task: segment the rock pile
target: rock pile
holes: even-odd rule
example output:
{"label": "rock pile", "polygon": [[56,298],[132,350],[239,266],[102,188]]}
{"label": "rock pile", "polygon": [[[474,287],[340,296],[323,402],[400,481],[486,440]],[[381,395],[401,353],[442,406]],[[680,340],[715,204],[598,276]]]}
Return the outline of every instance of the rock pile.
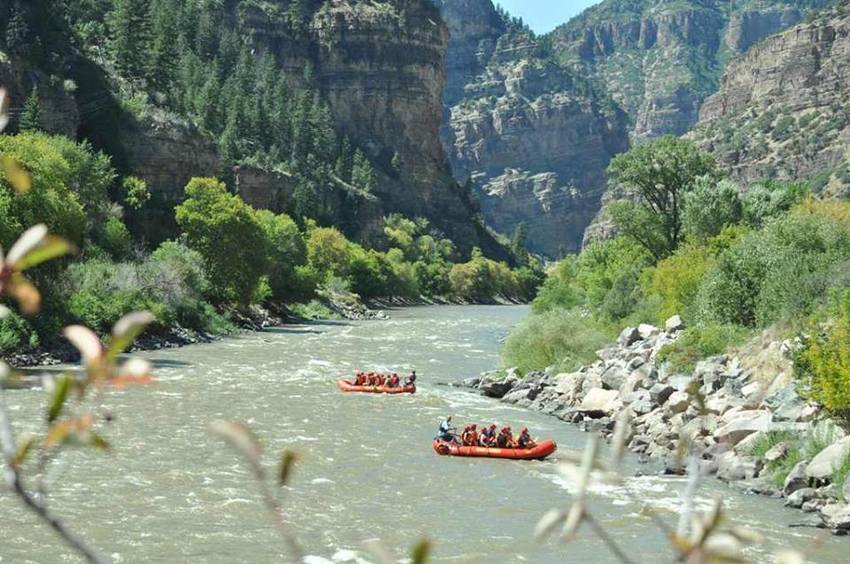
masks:
{"label": "rock pile", "polygon": [[568,422],[580,424],[585,430],[598,431],[610,436],[619,416],[627,409],[631,415],[632,427],[629,448],[642,456],[665,460],[668,473],[683,473],[675,455],[682,447],[698,458],[706,471],[755,493],[789,497],[787,505],[820,512],[824,526],[836,532],[850,531],[850,507],[837,503],[845,484],[828,485],[831,476],[850,456],[850,437],[840,440],[822,451],[810,461],[800,463],[790,472],[783,488],[773,486],[762,473],[766,465],[779,462],[789,455],[790,445],[778,443],[761,456],[753,455],[753,449],[770,432],[804,433],[809,431],[820,414],[819,409],[798,396],[792,383],[782,381],[766,382],[753,371],[745,368],[739,358],[722,355],[699,362],[691,374],[672,373],[657,358],[662,348],[679,337],[685,326],[677,315],[667,322],[664,329],[649,325],[624,329],[614,346],[598,351],[598,361],[575,372],[558,374],[553,368],[521,376],[514,370],[487,373],[464,383],[487,396],[552,415]]}

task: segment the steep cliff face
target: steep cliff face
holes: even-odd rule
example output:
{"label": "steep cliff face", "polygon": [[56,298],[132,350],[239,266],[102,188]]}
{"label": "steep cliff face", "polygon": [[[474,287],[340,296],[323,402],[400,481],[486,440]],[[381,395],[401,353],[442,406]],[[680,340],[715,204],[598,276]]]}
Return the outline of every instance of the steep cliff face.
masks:
{"label": "steep cliff face", "polygon": [[[499,232],[508,235],[522,222],[528,227],[528,244],[531,249],[551,256],[578,248],[583,231],[599,204],[599,198],[605,183],[605,169],[612,155],[628,148],[625,115],[611,104],[574,71],[543,56],[540,41],[510,22],[502,21],[490,1],[444,0],[441,10],[450,28],[459,34],[449,42],[449,60],[454,62],[455,77],[450,77],[449,84],[461,77],[466,83],[448,91],[445,97],[447,120],[442,134],[455,176],[461,182],[471,181],[478,194],[485,221]],[[492,23],[495,16],[502,24]]]}
{"label": "steep cliff face", "polygon": [[[692,136],[705,148],[713,152],[744,182],[767,178],[798,179],[821,175],[820,185],[832,190],[837,190],[836,181],[846,184],[842,177],[850,180],[845,162],[850,146],[850,13],[846,7],[829,11],[809,23],[802,24],[763,42],[729,65],[719,92],[707,100],[701,111],[700,121]],[[836,178],[829,179],[829,171],[836,172]]]}
{"label": "steep cliff face", "polygon": [[[329,222],[349,227],[348,233],[374,242],[381,235],[375,224],[383,214],[394,212],[425,217],[455,240],[462,251],[478,245],[494,256],[505,257],[503,250],[481,224],[473,220],[476,213],[469,196],[453,180],[439,136],[443,113],[442,98],[445,83],[448,31],[431,0],[304,0],[297,4],[290,0],[238,0],[211,7],[222,33],[236,32],[240,43],[249,45],[254,56],[272,55],[276,70],[285,76],[292,95],[308,85],[329,108],[337,135],[349,137],[352,145],[366,154],[378,173],[374,197],[366,198],[335,181],[318,188],[315,202]],[[174,205],[180,201],[186,181],[193,176],[210,176],[222,173],[218,142],[204,130],[194,125],[195,115],[175,115],[174,106],[147,108],[141,115],[131,116],[115,101],[116,78],[90,60],[70,75],[80,76],[76,83],[98,85],[74,96],[51,95],[44,109],[54,131],[89,137],[111,154],[122,171],[144,177],[154,195],[155,208],[142,223],[165,236],[172,235],[168,219]],[[261,193],[276,194],[280,178],[272,174],[251,175],[250,192],[257,202],[277,202],[283,200],[262,197]],[[23,77],[14,93],[22,96],[32,81],[23,70],[0,68],[0,79],[14,72]],[[61,114],[69,116],[65,125],[53,118]],[[285,204],[276,211],[292,211]]]}
{"label": "steep cliff face", "polygon": [[729,57],[743,52],[767,36],[799,22],[809,9],[826,5],[828,0],[791,1],[771,0],[731,3],[724,0],[648,0],[644,2],[630,2],[626,0],[606,0],[560,28],[553,35],[556,54],[561,58],[581,65],[610,91],[615,100],[627,111],[633,124],[631,133],[636,142],[668,134],[682,135],[697,121],[699,110],[706,97],[716,91],[719,77]]}

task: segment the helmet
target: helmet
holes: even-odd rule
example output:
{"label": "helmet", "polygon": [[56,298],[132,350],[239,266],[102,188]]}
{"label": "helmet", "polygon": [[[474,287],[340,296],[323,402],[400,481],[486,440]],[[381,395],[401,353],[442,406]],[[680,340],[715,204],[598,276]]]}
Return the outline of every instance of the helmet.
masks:
{"label": "helmet", "polygon": [[528,433],[528,428],[523,428],[521,431],[522,434],[524,434]]}
{"label": "helmet", "polygon": [[498,426],[494,423],[489,426],[491,430],[492,429],[496,429],[497,427]]}
{"label": "helmet", "polygon": [[477,424],[473,423],[472,422],[469,426],[470,429],[475,429],[477,428]]}
{"label": "helmet", "polygon": [[500,431],[503,433],[510,432],[510,427],[505,427]]}

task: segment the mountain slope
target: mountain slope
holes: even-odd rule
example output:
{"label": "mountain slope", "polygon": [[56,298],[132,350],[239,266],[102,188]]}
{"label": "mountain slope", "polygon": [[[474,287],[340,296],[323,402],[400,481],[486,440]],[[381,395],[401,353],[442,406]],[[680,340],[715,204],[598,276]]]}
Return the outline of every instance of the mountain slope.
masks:
{"label": "mountain slope", "polygon": [[741,2],[729,2],[725,0],[605,0],[559,28],[552,35],[553,51],[562,60],[582,65],[591,76],[602,84],[629,115],[632,123],[631,134],[635,140],[646,140],[666,134],[683,134],[697,121],[699,109],[706,97],[716,91],[722,71],[729,58],[743,52],[766,37],[801,21],[809,10],[827,5],[830,0],[753,0]]}
{"label": "mountain slope", "polygon": [[825,187],[833,193],[843,193],[850,182],[847,160],[850,147],[850,13],[848,3],[844,7],[825,11],[812,20],[770,38],[730,64],[719,91],[707,100],[701,111],[699,123],[691,136],[706,149],[711,151],[743,182],[768,178],[785,179],[803,179],[820,175],[819,187]]}

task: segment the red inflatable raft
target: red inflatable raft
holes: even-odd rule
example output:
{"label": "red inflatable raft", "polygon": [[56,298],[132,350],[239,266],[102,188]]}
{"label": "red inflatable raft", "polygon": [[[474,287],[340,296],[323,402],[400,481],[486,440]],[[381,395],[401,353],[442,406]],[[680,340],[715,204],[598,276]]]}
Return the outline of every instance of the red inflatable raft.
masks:
{"label": "red inflatable raft", "polygon": [[355,386],[352,382],[345,380],[337,380],[337,386],[341,391],[349,393],[362,393],[385,394],[413,394],[417,391],[415,385],[395,387],[379,386]]}
{"label": "red inflatable raft", "polygon": [[447,456],[480,457],[496,458],[520,460],[538,460],[543,459],[552,454],[557,448],[556,442],[549,440],[541,442],[531,449],[503,448],[494,448],[471,446],[464,446],[435,439],[433,443],[433,448],[438,454]]}

